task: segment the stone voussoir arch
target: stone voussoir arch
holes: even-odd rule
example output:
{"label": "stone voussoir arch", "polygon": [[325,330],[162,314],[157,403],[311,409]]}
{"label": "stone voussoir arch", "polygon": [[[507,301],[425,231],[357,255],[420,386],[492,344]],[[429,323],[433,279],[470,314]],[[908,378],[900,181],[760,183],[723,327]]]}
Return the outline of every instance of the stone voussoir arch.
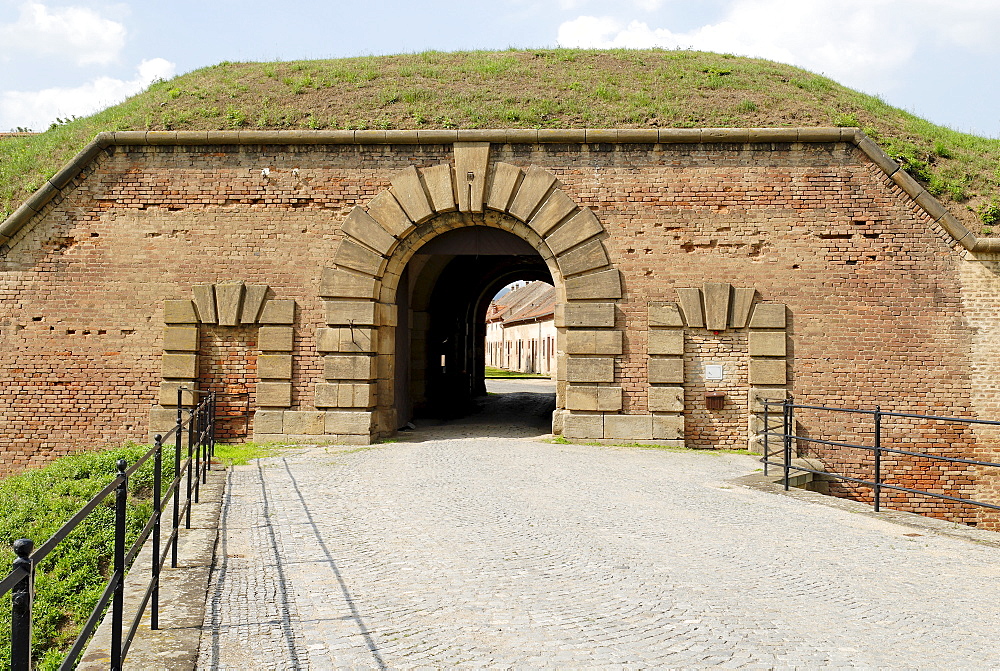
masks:
{"label": "stone voussoir arch", "polygon": [[622,355],[622,334],[615,330],[615,302],[622,298],[621,275],[611,262],[604,244],[605,229],[593,211],[579,205],[563,191],[555,175],[537,165],[523,168],[504,162],[490,163],[490,142],[455,143],[454,164],[444,163],[424,168],[408,167],[390,178],[390,187],[351,211],[342,224],[343,237],[335,253],[332,266],[324,269],[319,294],[324,304],[326,326],[317,329],[317,350],[324,355],[324,381],[315,385],[315,406],[327,412],[327,432],[355,442],[390,434],[396,429],[392,406],[396,314],[394,309],[397,284],[407,262],[422,245],[447,230],[478,225],[504,229],[533,244],[551,271],[560,301],[556,311],[556,324],[560,329],[557,363],[557,410],[554,429],[558,431],[568,384],[577,398],[582,395],[602,399],[601,410],[621,410],[621,387],[614,387],[614,357]]}

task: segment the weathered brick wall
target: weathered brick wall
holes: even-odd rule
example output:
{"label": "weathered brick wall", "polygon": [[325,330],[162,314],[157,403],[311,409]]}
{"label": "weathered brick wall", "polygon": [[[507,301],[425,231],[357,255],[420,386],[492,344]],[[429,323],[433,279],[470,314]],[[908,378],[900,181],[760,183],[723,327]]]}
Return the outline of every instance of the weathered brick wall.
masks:
{"label": "weathered brick wall", "polygon": [[[715,281],[756,288],[759,299],[788,305],[789,389],[799,402],[1000,418],[1000,371],[991,350],[1000,332],[1000,284],[996,269],[963,258],[948,235],[855,147],[846,143],[784,144],[738,145],[493,144],[491,160],[549,169],[576,204],[592,208],[608,233],[604,245],[624,280],[616,327],[624,331],[623,356],[616,357],[615,382],[624,390],[623,413],[647,413],[646,340],[648,303],[677,300],[676,289]],[[450,145],[303,145],[299,146],[118,147],[91,164],[70,191],[12,239],[0,261],[0,386],[7,401],[0,408],[0,469],[16,469],[83,446],[146,439],[147,410],[157,403],[162,345],[162,300],[191,297],[192,285],[233,280],[269,285],[272,298],[296,300],[292,408],[311,409],[315,384],[322,380],[323,362],[316,354],[315,329],[325,323],[318,291],[323,266],[329,266],[342,236],[339,226],[349,211],[387,188],[391,177],[407,166],[427,167],[451,161]],[[743,446],[747,432],[746,330],[714,335],[706,331],[688,334],[689,356],[722,361],[735,372],[725,411],[705,412],[701,384],[692,371],[685,390],[687,439],[696,446]],[[965,468],[909,470],[899,475],[900,484],[949,486],[949,492],[1000,497],[997,478],[976,480]],[[925,429],[899,438],[947,454],[997,458],[997,451],[970,432]],[[870,456],[812,447],[834,469],[869,468]],[[917,506],[944,515],[974,516],[947,504],[887,493],[898,507]],[[849,428],[825,417],[800,414],[805,435],[822,436]],[[252,333],[246,334],[245,362],[253,358]]]}

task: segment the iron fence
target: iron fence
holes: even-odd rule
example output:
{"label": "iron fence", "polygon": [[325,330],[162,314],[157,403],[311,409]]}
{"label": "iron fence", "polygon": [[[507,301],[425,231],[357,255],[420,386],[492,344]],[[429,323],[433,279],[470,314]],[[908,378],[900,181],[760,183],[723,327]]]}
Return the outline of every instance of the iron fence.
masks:
{"label": "iron fence", "polygon": [[[176,424],[166,435],[156,435],[153,447],[131,465],[122,460],[117,461],[117,476],[86,504],[54,534],[36,549],[31,539],[19,539],[12,545],[16,556],[12,570],[0,583],[0,597],[12,592],[11,665],[12,671],[28,671],[32,666],[32,614],[36,566],[93,511],[114,493],[115,510],[113,560],[112,572],[98,601],[59,669],[72,669],[110,605],[111,623],[110,669],[120,670],[146,609],[150,606],[150,627],[159,629],[159,593],[161,572],[169,554],[172,569],[177,567],[177,550],[180,526],[190,529],[192,500],[197,504],[201,482],[206,482],[215,446],[215,396],[212,392],[201,394],[204,398],[189,409],[183,407],[183,393],[198,393],[183,388],[178,390]],[[153,512],[134,542],[126,549],[126,507],[129,477],[150,460],[153,459]],[[124,588],[127,571],[151,535],[151,577],[133,620],[126,631],[124,625]],[[165,444],[173,438],[174,477],[166,490],[162,489],[162,466]],[[161,529],[164,506],[172,500],[170,532],[165,545],[161,542]],[[186,435],[186,459],[181,460]]]}
{"label": "iron fence", "polygon": [[[790,471],[813,473],[868,487],[872,490],[874,511],[880,511],[883,490],[906,492],[1000,511],[1000,505],[901,485],[888,482],[884,459],[885,455],[900,455],[948,463],[1000,468],[1000,463],[956,457],[904,449],[896,446],[884,435],[883,426],[885,418],[898,418],[947,423],[969,426],[975,425],[1000,426],[1000,421],[885,411],[879,406],[871,410],[815,405],[795,404],[791,398],[781,401],[757,398],[764,408],[763,424],[763,455],[764,473],[768,476],[768,466],[780,466],[783,470],[783,484],[786,491],[790,488]],[[800,409],[846,414],[858,417],[871,417],[871,444],[862,444],[804,436],[796,433],[795,411]],[[872,455],[872,479],[825,471],[821,471],[793,464],[793,453],[798,442],[866,451]],[[771,452],[771,437],[780,440],[780,447]],[[771,457],[781,453],[781,461],[772,461]],[[771,408],[780,407],[780,418]],[[780,431],[772,430],[780,427]]]}

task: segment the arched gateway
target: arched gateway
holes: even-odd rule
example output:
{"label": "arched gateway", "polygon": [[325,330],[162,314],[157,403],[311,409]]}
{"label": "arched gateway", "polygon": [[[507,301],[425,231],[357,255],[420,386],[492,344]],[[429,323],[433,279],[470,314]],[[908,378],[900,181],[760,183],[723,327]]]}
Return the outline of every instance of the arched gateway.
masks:
{"label": "arched gateway", "polygon": [[[760,399],[786,397],[811,402],[997,419],[1000,362],[994,354],[1000,330],[1000,240],[973,234],[862,133],[853,128],[743,129],[132,132],[102,134],[0,226],[0,411],[0,471],[13,471],[80,447],[141,439],[172,425],[180,388],[226,390],[255,438],[364,443],[389,436],[421,406],[482,392],[481,313],[492,291],[513,277],[550,280],[557,289],[557,403],[552,430],[572,439],[659,442],[706,448],[754,446],[760,427]],[[996,437],[983,427],[954,437],[927,426],[906,438],[953,457],[996,460]],[[997,479],[988,474],[913,471],[902,482],[937,482],[990,496]],[[799,431],[833,434],[851,429],[801,412]],[[834,470],[849,459],[834,448],[815,448]]]}

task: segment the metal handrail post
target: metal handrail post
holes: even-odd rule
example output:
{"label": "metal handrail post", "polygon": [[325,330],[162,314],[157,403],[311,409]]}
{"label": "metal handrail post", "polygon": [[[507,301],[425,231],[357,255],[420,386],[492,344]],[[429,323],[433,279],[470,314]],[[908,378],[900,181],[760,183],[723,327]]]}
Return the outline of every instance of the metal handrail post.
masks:
{"label": "metal handrail post", "polygon": [[788,491],[790,487],[791,449],[791,422],[792,412],[789,401],[785,400],[783,404],[783,482],[784,490]]}
{"label": "metal handrail post", "polygon": [[13,543],[13,549],[16,555],[13,565],[15,570],[20,569],[26,574],[14,588],[12,595],[11,662],[11,671],[29,671],[32,667],[31,643],[32,635],[32,612],[34,593],[34,567],[30,555],[34,548],[34,542],[29,539],[19,539]]}
{"label": "metal handrail post", "polygon": [[178,532],[180,520],[180,471],[182,442],[183,412],[181,404],[183,391],[178,388],[177,397],[177,410],[175,430],[175,446],[173,480],[175,484],[173,488],[172,541],[171,556],[171,567],[176,568],[178,564]]}
{"label": "metal handrail post", "polygon": [[191,529],[191,501],[193,488],[192,481],[193,453],[194,432],[196,406],[193,405],[190,420],[188,426],[188,439],[186,469],[186,499],[185,522],[185,529]]}
{"label": "metal handrail post", "polygon": [[768,477],[769,457],[769,406],[768,399],[762,399],[764,410],[763,418],[764,424],[763,450],[764,452],[764,476]]}
{"label": "metal handrail post", "polygon": [[125,460],[117,460],[118,477],[122,480],[116,489],[115,498],[114,574],[116,582],[112,604],[111,659],[110,668],[114,671],[119,671],[122,667],[122,639],[124,600],[126,512],[128,478],[126,474],[127,464]]}
{"label": "metal handrail post", "polygon": [[880,512],[880,500],[882,479],[881,468],[881,456],[882,448],[881,441],[882,415],[880,406],[876,406],[874,417],[874,466],[875,470],[874,485],[874,512]]}
{"label": "metal handrail post", "polygon": [[162,436],[158,433],[154,438],[155,451],[154,456],[154,479],[153,512],[154,520],[152,534],[152,553],[151,560],[153,587],[152,593],[150,629],[158,630],[158,617],[160,574],[160,540],[162,507],[161,503],[162,491]]}

